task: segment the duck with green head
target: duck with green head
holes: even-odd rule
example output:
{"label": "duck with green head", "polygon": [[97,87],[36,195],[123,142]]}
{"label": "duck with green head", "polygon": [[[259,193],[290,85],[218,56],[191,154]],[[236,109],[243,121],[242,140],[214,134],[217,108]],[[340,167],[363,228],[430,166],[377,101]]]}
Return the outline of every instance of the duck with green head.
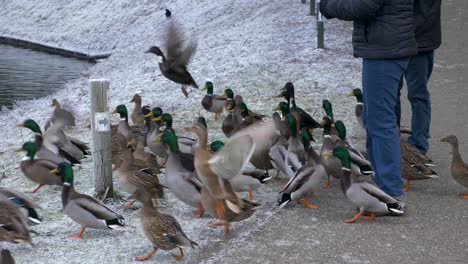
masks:
{"label": "duck with green head", "polygon": [[127,138],[128,138],[130,131],[131,130],[128,121],[128,114],[127,107],[124,105],[118,105],[115,109],[111,114],[118,114],[120,118],[119,124],[118,125],[117,132],[123,135]]}
{"label": "duck with green head", "polygon": [[26,119],[24,122],[16,125],[18,127],[22,127],[30,129],[35,134],[35,138],[34,143],[36,147],[36,154],[39,159],[49,160],[57,164],[66,160],[74,164],[82,163],[78,159],[66,151],[58,144],[52,142],[45,137],[43,135],[39,125],[35,121],[31,119]]}
{"label": "duck with green head", "polygon": [[[333,110],[331,102],[327,99],[324,99],[322,102],[322,107],[324,110],[329,119],[330,119],[332,125],[333,124],[335,123],[334,117]],[[336,129],[333,125],[331,128],[331,135],[337,135]]]}
{"label": "duck with green head", "polygon": [[234,95],[232,90],[230,89],[226,89],[224,93],[227,97],[228,98],[225,104],[224,108],[224,112],[228,113],[227,114],[222,124],[222,130],[225,136],[229,138],[230,137],[235,133],[241,129],[242,115],[241,117],[240,110],[236,107],[237,105],[234,99]]}
{"label": "duck with green head", "polygon": [[266,116],[255,113],[249,109],[245,103],[243,102],[236,104],[238,109],[239,109],[241,117],[242,117],[241,126],[243,128],[244,128],[257,122],[263,121],[262,120]]}
{"label": "duck with green head", "polygon": [[306,163],[297,170],[292,176],[288,183],[284,186],[280,192],[278,200],[278,205],[282,208],[292,201],[298,200],[304,198],[298,202],[311,209],[317,208],[317,205],[310,204],[308,195],[312,192],[317,191],[320,187],[320,182],[327,174],[319,156],[314,151],[310,146],[310,142],[312,138],[308,128],[303,128],[301,131],[301,139],[308,152],[307,154],[309,157]]}
{"label": "duck with green head", "polygon": [[363,110],[363,94],[361,89],[357,88],[355,89],[353,89],[351,93],[348,94],[348,96],[352,96],[356,97],[357,102],[355,108],[355,115],[358,121],[359,125],[364,129],[362,116]]}
{"label": "duck with green head", "polygon": [[403,210],[404,204],[387,194],[374,184],[372,183],[351,178],[351,161],[348,149],[342,146],[338,146],[331,151],[323,154],[327,156],[333,156],[339,159],[342,165],[340,177],[341,179],[341,188],[346,198],[355,206],[359,208],[359,212],[351,219],[343,220],[347,223],[352,223],[359,219],[366,211],[372,214],[368,217],[364,216],[364,219],[371,221],[375,219],[377,213],[382,214],[401,215],[405,212]]}
{"label": "duck with green head", "polygon": [[[194,153],[194,146],[196,142],[195,139],[185,136],[182,136],[178,137],[178,142],[181,153],[192,154]],[[172,129],[173,119],[172,115],[168,113],[163,113],[160,118],[161,119],[154,119],[156,120],[160,120],[162,125],[164,125],[167,127],[164,129]],[[198,120],[199,122],[203,122],[203,123],[206,127],[206,121],[203,117],[199,117]]]}
{"label": "duck with green head", "polygon": [[[235,177],[230,180],[230,182],[235,192],[248,192],[249,201],[253,201],[253,190],[257,189],[260,185],[272,178],[270,176],[262,171],[254,168],[249,168],[249,166],[245,166],[240,174],[236,175]],[[224,147],[224,142],[217,140],[211,143],[208,147],[212,152],[216,153]]]}
{"label": "duck with green head", "polygon": [[217,121],[219,116],[222,112],[225,104],[227,100],[227,97],[225,96],[213,94],[213,84],[211,81],[207,81],[202,89],[203,91],[207,90],[207,93],[203,98],[201,103],[204,109],[210,112],[215,114],[215,116],[214,120]]}
{"label": "duck with green head", "polygon": [[166,185],[178,199],[191,206],[197,208],[197,209],[194,213],[201,217],[203,213],[203,208],[201,204],[201,183],[196,174],[192,171],[187,170],[184,165],[191,162],[193,167],[193,156],[191,159],[187,159],[187,155],[185,155],[180,151],[177,137],[174,130],[172,128],[168,128],[154,140],[162,143],[167,147],[168,157],[166,164]]}
{"label": "duck with green head", "polygon": [[34,193],[38,191],[43,185],[63,185],[63,179],[55,174],[50,173],[50,170],[56,168],[57,164],[51,161],[43,159],[34,159],[36,152],[36,146],[34,143],[27,141],[29,142],[24,143],[22,147],[16,150],[16,152],[26,152],[26,155],[20,164],[21,170],[26,177],[32,181],[40,184],[36,188],[28,193]]}
{"label": "duck with green head", "polygon": [[331,134],[331,128],[335,126],[331,121],[331,120],[328,116],[324,116],[321,122],[323,126],[323,141],[321,150],[320,155],[323,156],[324,165],[328,175],[327,182],[324,188],[329,188],[331,183],[329,178],[333,177],[339,179],[341,174],[341,163],[339,159],[335,157],[330,155],[328,156],[324,156],[325,153],[332,151],[335,146],[337,138],[334,138]]}
{"label": "duck with green head", "polygon": [[78,238],[83,238],[83,234],[86,228],[101,229],[123,229],[124,225],[122,221],[124,218],[93,197],[76,192],[74,188],[74,175],[72,165],[66,162],[62,162],[54,169],[50,171],[50,172],[58,175],[63,178],[62,201],[63,211],[74,221],[81,225],[82,227],[79,233],[70,235],[69,237]]}
{"label": "duck with green head", "polygon": [[162,123],[161,118],[162,113],[163,115],[163,110],[159,107],[155,107],[144,117],[151,118],[151,122],[150,129],[147,134],[146,138],[146,142],[148,147],[154,155],[155,154],[157,157],[165,159],[166,161],[167,157],[166,150],[164,146],[160,143],[155,143],[154,141],[161,132]]}
{"label": "duck with green head", "polygon": [[307,162],[307,157],[305,149],[299,136],[299,130],[298,123],[295,117],[292,113],[286,114],[286,123],[289,130],[290,135],[291,135],[288,141],[288,150],[286,158],[286,167],[292,169],[288,175],[291,175],[300,168]]}
{"label": "duck with green head", "polygon": [[301,108],[296,106],[295,94],[294,90],[294,86],[291,82],[287,82],[282,89],[281,92],[277,97],[283,97],[287,100],[287,104],[291,111],[292,112],[297,113],[299,122],[301,128],[303,127],[312,128],[312,129],[321,127],[320,123],[318,122],[312,117],[306,111]]}
{"label": "duck with green head", "polygon": [[335,146],[344,146],[349,150],[352,163],[359,167],[356,173],[365,175],[369,175],[373,174],[372,165],[362,153],[358,150],[357,150],[346,136],[346,127],[340,119],[335,122],[335,126],[339,140],[336,142]]}

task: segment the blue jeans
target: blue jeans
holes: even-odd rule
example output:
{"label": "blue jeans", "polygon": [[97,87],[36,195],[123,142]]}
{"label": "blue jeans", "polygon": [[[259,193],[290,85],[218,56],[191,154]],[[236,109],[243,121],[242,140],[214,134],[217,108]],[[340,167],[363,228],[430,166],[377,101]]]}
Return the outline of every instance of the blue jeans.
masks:
{"label": "blue jeans", "polygon": [[409,57],[400,59],[384,59],[380,60],[370,59],[363,59],[363,72],[362,76],[364,109],[363,114],[363,121],[367,134],[366,142],[369,159],[373,167],[375,175],[374,179],[377,185],[384,191],[392,196],[398,196],[402,194],[403,181],[401,175],[401,161],[399,136],[397,132],[397,118],[394,110],[399,89],[399,82],[405,71],[409,62]]}
{"label": "blue jeans", "polygon": [[[431,107],[430,96],[428,88],[428,83],[432,72],[434,51],[429,52],[423,52],[410,58],[409,64],[404,76],[406,80],[408,89],[408,100],[410,101],[412,112],[411,126],[413,133],[408,139],[408,143],[414,145],[421,153],[426,154],[429,147],[429,133],[431,118]],[[400,126],[401,111],[400,100],[400,95],[403,84],[403,79],[401,79],[400,86],[398,92],[397,103],[395,107],[395,112],[397,116],[398,125]]]}

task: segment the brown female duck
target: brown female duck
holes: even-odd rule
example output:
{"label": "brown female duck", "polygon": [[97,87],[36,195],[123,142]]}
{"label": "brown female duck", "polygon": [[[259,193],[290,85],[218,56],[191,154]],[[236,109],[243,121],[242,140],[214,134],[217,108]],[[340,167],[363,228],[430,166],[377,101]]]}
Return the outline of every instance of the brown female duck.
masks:
{"label": "brown female duck", "polygon": [[199,87],[187,69],[187,67],[197,48],[197,42],[193,40],[183,48],[183,35],[182,35],[174,22],[170,22],[165,39],[164,47],[167,53],[165,55],[158,46],[153,46],[145,53],[152,53],[156,55],[160,58],[159,67],[162,74],[168,79],[177,83],[182,84],[181,90],[186,97],[188,97],[188,93],[186,89],[186,85],[189,85],[195,88]]}

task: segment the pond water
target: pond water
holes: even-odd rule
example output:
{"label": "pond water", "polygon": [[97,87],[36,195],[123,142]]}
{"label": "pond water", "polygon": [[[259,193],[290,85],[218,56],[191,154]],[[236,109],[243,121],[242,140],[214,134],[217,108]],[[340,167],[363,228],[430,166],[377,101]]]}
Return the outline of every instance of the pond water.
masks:
{"label": "pond water", "polygon": [[62,88],[64,83],[72,79],[80,77],[81,73],[93,65],[92,63],[62,56],[39,52],[27,49],[13,47],[5,45],[0,45],[0,108],[5,105],[9,106],[16,100],[23,100],[42,97],[50,94]]}

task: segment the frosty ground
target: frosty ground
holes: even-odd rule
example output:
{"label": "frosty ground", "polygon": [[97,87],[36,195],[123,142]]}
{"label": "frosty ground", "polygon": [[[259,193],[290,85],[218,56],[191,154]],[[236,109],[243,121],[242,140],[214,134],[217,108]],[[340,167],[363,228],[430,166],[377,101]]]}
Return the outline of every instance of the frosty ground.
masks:
{"label": "frosty ground", "polygon": [[[242,95],[252,110],[269,114],[279,101],[273,97],[287,80],[295,83],[298,104],[318,118],[322,117],[321,102],[326,97],[332,101],[337,118],[344,120],[355,139],[363,138],[354,118],[354,100],[345,96],[348,91],[360,85],[360,61],[351,56],[351,23],[336,21],[326,21],[326,50],[315,49],[315,18],[308,15],[308,6],[296,1],[189,1],[140,1],[133,3],[124,0],[108,1],[92,1],[80,0],[69,3],[57,0],[37,2],[19,0],[3,1],[0,13],[0,34],[9,35],[91,53],[112,52],[111,58],[99,62],[79,79],[70,82],[58,93],[42,99],[16,103],[12,110],[4,108],[0,114],[1,153],[0,158],[1,186],[13,187],[23,191],[32,189],[35,185],[26,179],[19,170],[19,156],[12,151],[32,137],[31,133],[13,126],[27,118],[35,118],[42,126],[53,110],[49,106],[51,98],[57,98],[77,115],[78,125],[71,134],[89,142],[89,78],[108,78],[111,83],[110,107],[127,103],[137,91],[143,98],[143,104],[160,107],[174,115],[176,130],[201,115],[209,119],[210,139],[224,139],[219,126],[201,107],[202,91],[193,91],[186,100],[180,92],[180,87],[161,76],[154,57],[143,53],[152,45],[161,45],[166,22],[163,8],[169,8],[188,34],[198,38],[198,50],[189,69],[200,87],[207,78],[213,81],[217,93],[228,87]],[[225,238],[221,229],[207,227],[210,218],[195,219],[190,208],[177,200],[168,191],[161,210],[175,216],[189,237],[200,244],[200,249],[187,250],[183,263],[279,263],[288,260],[298,263],[375,263],[418,261],[412,250],[423,253],[423,260],[460,264],[466,254],[467,204],[455,195],[459,189],[447,179],[447,168],[442,166],[444,181],[416,183],[408,198],[425,203],[412,206],[409,215],[399,218],[380,218],[374,223],[343,224],[341,220],[351,215],[354,209],[345,201],[335,181],[331,190],[323,190],[313,195],[312,201],[320,207],[315,211],[292,205],[280,211],[276,206],[276,198],[281,182],[271,181],[253,194],[266,205],[248,220],[233,224],[231,234]],[[42,208],[43,223],[32,228],[40,234],[33,236],[34,247],[1,243],[0,247],[10,248],[18,263],[130,263],[135,256],[146,254],[151,248],[140,227],[138,210],[119,210],[122,201],[110,202],[110,206],[123,215],[128,226],[124,232],[87,230],[83,240],[69,239],[66,235],[78,231],[79,226],[61,212],[60,188],[47,186],[32,196]],[[89,158],[81,170],[75,173],[76,190],[92,195],[94,185]],[[169,252],[160,251],[150,262],[166,263],[175,262]],[[320,132],[316,130],[317,146],[321,144]],[[440,240],[454,242],[436,243]],[[435,224],[440,230],[432,230]]]}

